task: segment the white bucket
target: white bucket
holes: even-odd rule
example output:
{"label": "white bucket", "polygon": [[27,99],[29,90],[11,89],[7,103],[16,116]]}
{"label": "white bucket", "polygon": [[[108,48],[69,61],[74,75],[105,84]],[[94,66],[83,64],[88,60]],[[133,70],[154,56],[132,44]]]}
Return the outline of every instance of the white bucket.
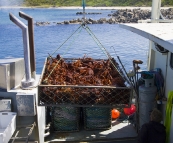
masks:
{"label": "white bucket", "polygon": [[8,143],[13,134],[16,129],[16,115],[18,115],[14,112],[0,112],[0,143]]}

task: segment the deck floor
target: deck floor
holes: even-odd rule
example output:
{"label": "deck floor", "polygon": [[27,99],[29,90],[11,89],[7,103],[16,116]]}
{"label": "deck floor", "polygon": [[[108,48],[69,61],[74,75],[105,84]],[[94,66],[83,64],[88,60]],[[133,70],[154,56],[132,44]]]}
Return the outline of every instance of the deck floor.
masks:
{"label": "deck floor", "polygon": [[127,122],[116,121],[112,121],[112,125],[111,129],[103,130],[87,130],[81,129],[80,131],[76,132],[67,132],[69,133],[56,132],[50,133],[52,134],[47,137],[46,138],[46,143],[53,142],[73,141],[74,142],[89,142],[94,141],[92,142],[98,141],[96,142],[103,141],[107,141],[116,140],[135,138],[137,137],[137,133],[134,126],[130,122],[126,121]]}

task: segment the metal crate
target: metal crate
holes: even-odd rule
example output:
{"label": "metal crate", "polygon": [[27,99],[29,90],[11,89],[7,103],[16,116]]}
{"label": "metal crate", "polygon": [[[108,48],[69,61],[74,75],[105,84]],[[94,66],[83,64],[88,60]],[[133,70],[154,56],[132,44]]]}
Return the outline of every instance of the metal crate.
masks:
{"label": "metal crate", "polygon": [[[47,58],[46,60],[43,69],[40,81],[39,80],[38,91],[38,105],[43,106],[66,106],[85,107],[97,106],[98,107],[123,107],[129,105],[130,103],[133,89],[129,87],[125,87],[107,86],[84,85],[49,85],[44,83],[43,78],[46,68]],[[67,59],[67,62],[72,62],[77,59]]]}
{"label": "metal crate", "polygon": [[112,121],[111,114],[111,108],[99,107],[84,107],[83,110],[83,114],[84,128],[85,130],[89,130],[106,129],[110,129],[112,125],[111,126]]}
{"label": "metal crate", "polygon": [[78,107],[53,107],[52,110],[52,124],[54,131],[59,132],[66,132],[79,131],[80,126],[79,121],[80,123],[80,108]]}

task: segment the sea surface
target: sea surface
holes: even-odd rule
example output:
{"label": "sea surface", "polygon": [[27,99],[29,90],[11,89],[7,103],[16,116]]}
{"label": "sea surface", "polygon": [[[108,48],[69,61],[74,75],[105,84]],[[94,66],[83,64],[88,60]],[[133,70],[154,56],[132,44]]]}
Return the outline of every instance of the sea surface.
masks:
{"label": "sea surface", "polygon": [[[9,12],[15,16],[25,24],[27,25],[27,21],[19,17],[19,11],[21,11],[32,17],[34,20],[34,40],[36,60],[36,73],[39,74],[42,72],[43,65],[46,57],[50,55],[55,57],[58,54],[65,58],[81,58],[85,56],[90,57],[96,59],[107,59],[106,53],[104,47],[108,53],[117,60],[117,56],[119,56],[122,63],[127,71],[131,70],[133,67],[131,62],[135,59],[139,59],[143,61],[143,65],[140,65],[142,70],[146,70],[147,62],[147,57],[149,42],[148,40],[136,34],[121,28],[120,28],[118,24],[98,24],[88,25],[84,27],[77,30],[80,25],[76,24],[65,25],[61,24],[58,25],[55,23],[84,17],[81,15],[76,15],[77,12],[81,12],[81,9],[71,9],[39,8],[0,8],[0,59],[9,58],[18,58],[24,57],[23,48],[22,30],[12,22],[9,18]],[[116,10],[106,10],[86,9],[86,13],[95,12],[99,12],[103,14],[95,15],[86,15],[86,18],[98,19],[101,18],[111,18],[107,16]],[[50,22],[50,24],[46,26],[36,26],[35,23],[37,22]],[[86,27],[87,27],[91,30],[92,34],[88,34]],[[94,34],[95,39],[91,38]],[[73,33],[76,31],[75,35]]]}

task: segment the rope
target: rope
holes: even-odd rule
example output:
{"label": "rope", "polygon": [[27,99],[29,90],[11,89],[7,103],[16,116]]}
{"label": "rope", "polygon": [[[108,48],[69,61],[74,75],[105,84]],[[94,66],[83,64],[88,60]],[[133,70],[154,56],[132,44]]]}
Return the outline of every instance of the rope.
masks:
{"label": "rope", "polygon": [[70,39],[78,30],[79,29],[83,26],[81,25],[77,28],[78,29],[73,32],[75,33],[71,33],[73,34],[69,36],[71,37],[69,37],[56,49],[50,56],[50,57],[54,54],[56,54],[54,53],[58,50]]}
{"label": "rope", "polygon": [[[78,30],[76,30],[72,33],[73,34],[69,36],[51,55],[48,56],[51,57],[52,57],[53,53],[54,55],[56,51],[57,53],[57,49],[58,50],[72,37],[79,29],[78,35],[75,37],[78,37],[80,32],[82,31],[82,28],[84,28],[93,39],[103,52],[108,58],[113,66],[124,79],[124,76],[122,74],[115,65],[112,60],[112,58],[108,51],[106,49],[101,43],[91,30],[86,24],[85,26],[85,23],[81,24],[77,29]],[[59,63],[62,58],[60,57],[59,61],[57,61],[56,65],[54,67],[51,72],[50,72],[48,76],[43,82],[47,80],[48,80],[48,79],[55,69]],[[65,51],[62,55],[64,55],[66,52],[67,54],[67,52],[70,47],[71,46],[67,47]],[[83,0],[83,7],[85,11],[85,3],[84,1],[86,0]],[[74,38],[74,39],[71,43],[75,41],[76,38]]]}
{"label": "rope", "polygon": [[[47,81],[50,76],[53,72],[59,63],[62,59],[60,56],[59,62],[58,60],[56,64],[54,67],[51,72],[50,72],[48,76],[43,82]],[[76,31],[80,28],[81,28],[80,31],[79,31],[77,36],[76,37],[76,38],[75,37],[74,39],[71,43],[75,41],[75,39],[80,35],[79,34],[82,30],[81,25],[75,32],[76,34]],[[72,44],[70,44],[66,49],[64,53],[61,55],[65,55],[68,51],[68,50]],[[70,36],[71,38],[74,33]],[[65,43],[64,41],[63,45]],[[58,50],[57,48],[56,52]],[[68,37],[68,39],[69,39],[69,38]],[[67,40],[66,39],[66,41],[67,41]],[[55,53],[55,52],[54,51],[54,53]],[[53,55],[53,54],[52,53],[52,55]]]}
{"label": "rope", "polygon": [[[92,34],[92,32],[88,26],[86,26],[85,30],[86,28],[86,31],[90,34],[88,35],[92,35],[91,36],[96,43],[98,45],[108,58],[113,66],[123,78],[124,78],[124,77],[121,72],[120,72],[112,61],[112,58],[108,51],[106,49],[101,43],[98,39],[94,34],[93,32]],[[100,45],[99,46],[99,44],[100,44]]]}

